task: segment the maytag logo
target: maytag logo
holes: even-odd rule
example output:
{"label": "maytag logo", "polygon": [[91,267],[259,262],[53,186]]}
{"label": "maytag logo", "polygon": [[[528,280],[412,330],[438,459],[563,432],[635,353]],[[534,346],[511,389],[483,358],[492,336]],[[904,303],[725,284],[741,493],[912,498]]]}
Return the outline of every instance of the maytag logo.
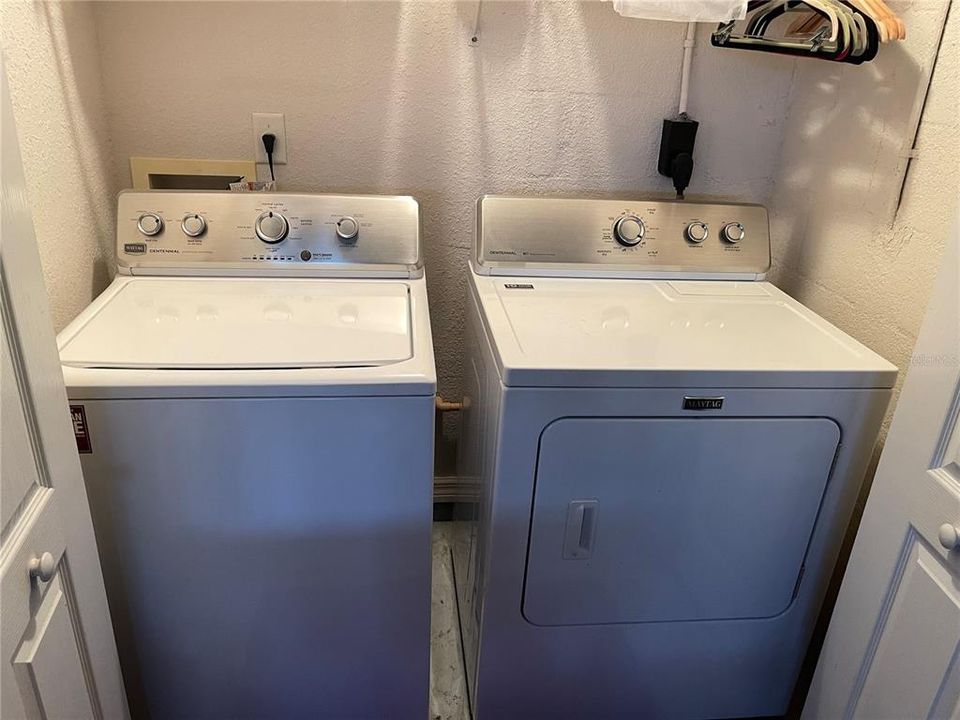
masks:
{"label": "maytag logo", "polygon": [[683,410],[703,411],[710,410],[718,410],[722,409],[724,397],[692,397],[686,396],[683,401]]}
{"label": "maytag logo", "polygon": [[534,285],[529,283],[505,283],[504,286],[507,289],[534,289]]}
{"label": "maytag logo", "polygon": [[124,243],[124,252],[128,254],[145,254],[147,250],[147,247],[145,243]]}

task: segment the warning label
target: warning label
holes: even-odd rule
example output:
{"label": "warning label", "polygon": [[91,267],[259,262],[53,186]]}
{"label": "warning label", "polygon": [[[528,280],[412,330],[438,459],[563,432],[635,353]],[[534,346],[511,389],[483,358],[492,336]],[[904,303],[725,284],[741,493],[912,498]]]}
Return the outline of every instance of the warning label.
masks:
{"label": "warning label", "polygon": [[83,405],[71,405],[70,410],[75,439],[77,444],[78,452],[82,454],[92,454],[92,447],[84,407]]}

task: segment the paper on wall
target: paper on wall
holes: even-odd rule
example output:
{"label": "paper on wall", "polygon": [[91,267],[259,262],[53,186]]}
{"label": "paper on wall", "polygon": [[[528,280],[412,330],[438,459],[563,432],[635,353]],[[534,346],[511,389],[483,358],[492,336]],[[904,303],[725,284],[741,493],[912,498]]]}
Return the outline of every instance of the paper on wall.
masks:
{"label": "paper on wall", "polygon": [[276,181],[248,181],[242,178],[241,181],[228,184],[230,191],[237,192],[272,191],[276,191]]}

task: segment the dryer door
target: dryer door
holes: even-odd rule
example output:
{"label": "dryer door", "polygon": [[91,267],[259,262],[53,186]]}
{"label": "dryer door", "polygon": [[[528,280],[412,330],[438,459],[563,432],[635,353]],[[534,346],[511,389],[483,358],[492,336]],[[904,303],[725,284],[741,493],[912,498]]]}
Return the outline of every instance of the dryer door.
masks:
{"label": "dryer door", "polygon": [[782,613],[791,604],[840,438],[838,424],[823,418],[564,418],[551,423],[541,434],[523,607],[526,620],[537,625],[564,625],[767,618]]}

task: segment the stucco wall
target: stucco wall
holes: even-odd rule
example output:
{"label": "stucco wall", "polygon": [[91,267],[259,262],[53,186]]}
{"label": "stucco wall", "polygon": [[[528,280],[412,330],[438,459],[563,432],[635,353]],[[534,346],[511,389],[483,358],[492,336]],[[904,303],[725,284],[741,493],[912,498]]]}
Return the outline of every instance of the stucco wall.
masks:
{"label": "stucco wall", "polygon": [[117,189],[108,138],[101,85],[100,55],[92,5],[84,3],[34,3],[0,2],[0,43],[3,48],[28,189],[53,320],[59,331],[105,287],[111,276],[115,219],[114,195]]}
{"label": "stucco wall", "polygon": [[[466,265],[473,235],[475,200],[483,193],[651,192],[673,189],[655,168],[661,118],[676,112],[684,25],[621,19],[607,2],[567,3],[487,2],[483,4],[479,45],[471,46],[475,2],[159,3],[103,3],[98,9],[104,76],[116,171],[126,177],[129,155],[249,157],[252,151],[251,111],[285,112],[290,164],[277,167],[277,178],[285,189],[411,193],[422,202],[427,269],[441,392],[455,398],[459,392],[462,314]],[[708,26],[701,26],[689,111],[702,122],[692,191],[755,201],[767,200],[780,147],[794,60],[715,50],[708,46]]]}
{"label": "stucco wall", "polygon": [[907,371],[949,225],[955,221],[960,182],[960,10],[955,8],[948,19],[922,119],[916,149],[897,212],[900,170],[911,143],[915,100],[937,54],[945,0],[893,3],[909,27],[906,42],[885,48],[869,69],[810,62],[799,64],[786,126],[784,151],[771,204],[775,265],[772,279],[802,302],[900,367],[900,383]]}
{"label": "stucco wall", "polygon": [[[286,114],[290,161],[276,170],[285,189],[412,193],[422,201],[431,305],[442,393],[458,396],[465,267],[472,238],[475,199],[483,192],[646,193],[671,189],[655,171],[660,119],[675,112],[683,25],[620,19],[608,3],[484,2],[478,44],[470,44],[477,3],[394,2],[339,2],[2,4],[2,37],[53,314],[59,330],[107,283],[111,271],[115,191],[129,182],[129,155],[246,158],[252,153],[251,111],[278,111]],[[918,83],[934,57],[941,0],[898,3],[910,31],[907,43],[885,47],[876,63],[859,68],[710,48],[704,24],[695,50],[690,111],[702,123],[692,192],[771,204],[775,242],[772,280],[900,366],[906,367],[958,189],[958,124],[958,12],[950,21],[899,213],[892,221],[898,164]]]}

